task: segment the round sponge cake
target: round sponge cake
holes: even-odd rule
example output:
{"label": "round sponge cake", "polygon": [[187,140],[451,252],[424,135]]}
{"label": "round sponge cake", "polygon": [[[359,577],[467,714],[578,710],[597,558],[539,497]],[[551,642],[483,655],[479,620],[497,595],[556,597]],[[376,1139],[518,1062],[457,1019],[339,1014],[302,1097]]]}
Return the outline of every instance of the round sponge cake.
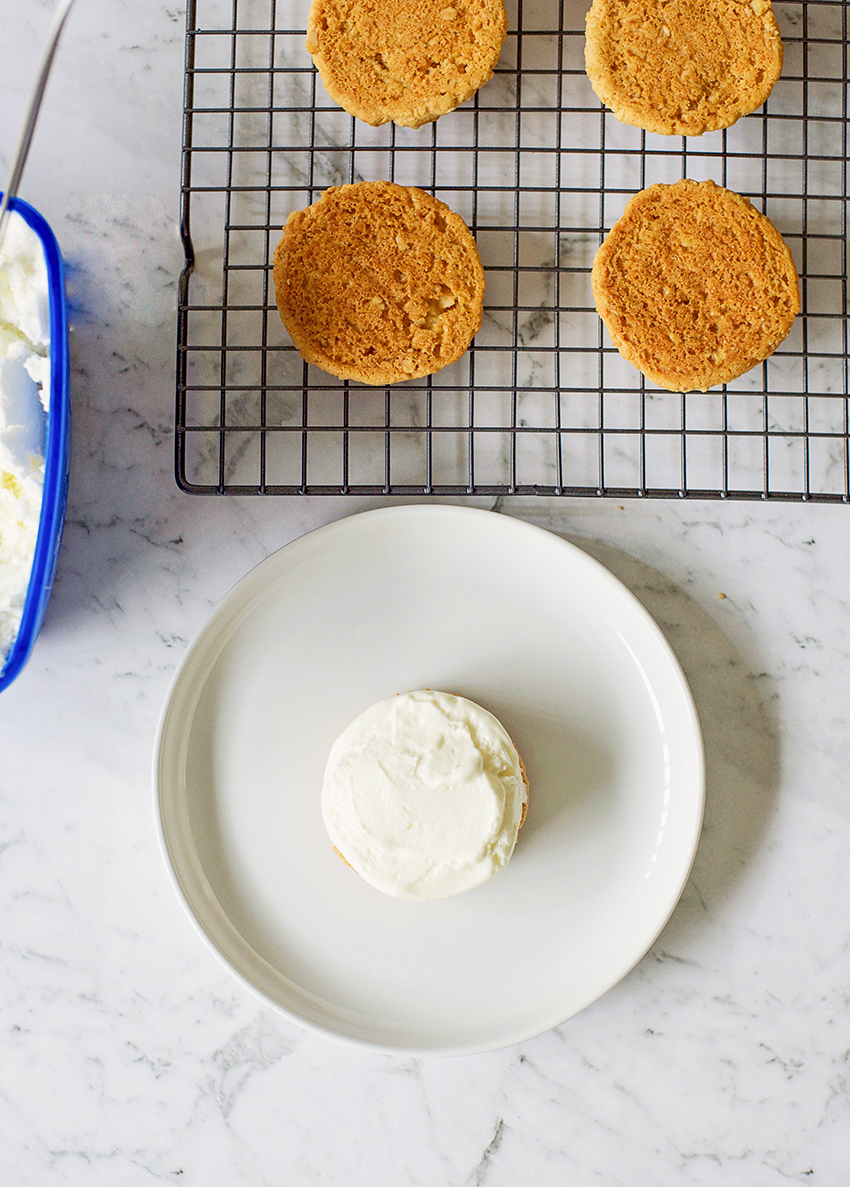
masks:
{"label": "round sponge cake", "polygon": [[504,727],[491,713],[464,697],[424,689],[381,700],[360,714],[334,743],[327,762],[322,791],[322,815],[333,846],[340,857],[375,888],[397,898],[426,901],[450,897],[479,885],[504,868],[511,859],[529,799],[524,765]]}
{"label": "round sponge cake", "polygon": [[459,359],[482,324],[484,273],[474,239],[462,219],[441,202],[418,189],[377,181],[330,188],[316,203],[289,216],[274,256],[274,285],[280,315],[296,347],[307,361],[340,378],[384,385],[428,375]]}
{"label": "round sponge cake", "polygon": [[329,95],[348,112],[374,127],[390,121],[415,129],[451,111],[470,98],[493,75],[507,31],[507,19],[503,0],[313,0],[309,14],[306,43]]}
{"label": "round sponge cake", "polygon": [[783,46],[770,0],[595,0],[587,16],[585,58],[587,74],[598,97],[623,122],[658,134],[694,136],[731,126],[738,118],[755,110],[765,102],[782,70]]}
{"label": "round sponge cake", "polygon": [[733,380],[769,356],[788,334],[799,310],[799,282],[790,251],[774,225],[745,198],[710,181],[683,180],[671,185],[655,184],[633,196],[597,252],[590,277],[597,309],[618,352],[658,385],[672,391],[703,390]]}

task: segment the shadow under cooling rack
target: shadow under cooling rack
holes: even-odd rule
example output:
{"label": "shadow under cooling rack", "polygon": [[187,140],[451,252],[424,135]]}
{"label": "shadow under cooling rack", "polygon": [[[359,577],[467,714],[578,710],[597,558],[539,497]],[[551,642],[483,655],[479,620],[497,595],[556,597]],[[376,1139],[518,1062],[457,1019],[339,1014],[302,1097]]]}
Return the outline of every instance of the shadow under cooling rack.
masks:
{"label": "shadow under cooling rack", "polygon": [[[327,96],[303,44],[309,0],[189,0],[187,18],[182,214],[187,263],[180,285],[175,472],[182,489],[198,494],[508,494],[755,498],[850,502],[847,303],[847,3],[828,0],[773,0],[785,44],[784,72],[765,107],[724,131],[690,139],[659,137],[621,124],[596,101],[583,68],[585,0],[508,0],[509,32],[496,74],[470,103],[420,130],[367,126],[344,113]],[[487,276],[484,324],[463,359],[426,380],[379,389],[338,381],[302,361],[280,322],[274,299],[270,260],[288,214],[315,201],[329,185],[381,178],[422,187],[459,212],[474,232]],[[589,283],[594,251],[633,193],[654,182],[686,178],[713,180],[746,195],[771,218],[790,246],[800,275],[802,310],[790,335],[771,358],[733,384],[705,393],[671,394],[648,382],[613,349],[596,314]]]}

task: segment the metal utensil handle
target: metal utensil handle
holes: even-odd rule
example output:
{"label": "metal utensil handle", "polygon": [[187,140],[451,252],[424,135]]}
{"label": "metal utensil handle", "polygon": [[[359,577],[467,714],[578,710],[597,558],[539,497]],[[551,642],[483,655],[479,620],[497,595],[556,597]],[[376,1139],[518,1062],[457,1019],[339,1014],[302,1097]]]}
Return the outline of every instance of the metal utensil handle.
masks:
{"label": "metal utensil handle", "polygon": [[13,159],[9,177],[0,205],[0,245],[1,247],[7,220],[7,212],[10,201],[17,193],[30,147],[32,138],[60,36],[74,0],[60,0],[51,25],[39,72],[33,93],[21,131]]}

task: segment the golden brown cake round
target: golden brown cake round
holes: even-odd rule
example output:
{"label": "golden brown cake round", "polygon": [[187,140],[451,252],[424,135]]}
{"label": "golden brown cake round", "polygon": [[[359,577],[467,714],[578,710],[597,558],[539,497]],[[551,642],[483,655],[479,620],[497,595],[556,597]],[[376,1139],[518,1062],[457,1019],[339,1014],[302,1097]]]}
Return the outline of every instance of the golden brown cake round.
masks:
{"label": "golden brown cake round", "polygon": [[728,127],[764,103],[781,73],[784,49],[770,0],[594,0],[586,21],[585,67],[594,91],[622,122],[659,134],[693,136]]}
{"label": "golden brown cake round", "polygon": [[390,121],[415,129],[440,117],[472,97],[491,77],[500,55],[507,28],[504,0],[313,0],[309,14],[306,44],[330,96],[348,112],[374,127]]}
{"label": "golden brown cake round", "polygon": [[597,252],[590,278],[597,309],[618,352],[658,385],[672,391],[704,390],[738,377],[773,353],[789,332],[799,308],[799,283],[790,251],[774,225],[745,198],[710,181],[682,180],[672,185],[654,184],[633,197]]}
{"label": "golden brown cake round", "polygon": [[290,214],[274,256],[274,284],[279,313],[294,343],[305,360],[342,379],[354,379],[371,385],[383,385],[430,375],[460,358],[481,326],[485,277],[474,239],[462,219],[445,204],[416,188],[378,181],[329,188],[315,204]]}

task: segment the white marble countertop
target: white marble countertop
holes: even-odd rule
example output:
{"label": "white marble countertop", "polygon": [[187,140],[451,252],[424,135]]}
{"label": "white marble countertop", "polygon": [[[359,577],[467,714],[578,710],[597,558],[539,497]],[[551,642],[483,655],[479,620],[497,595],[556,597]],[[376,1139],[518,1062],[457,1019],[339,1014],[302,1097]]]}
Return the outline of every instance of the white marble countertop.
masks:
{"label": "white marble countertop", "polygon": [[[182,256],[176,231],[184,13],[180,3],[78,0],[56,68],[21,193],[50,219],[67,258],[72,316],[74,430],[70,504],[56,584],[41,638],[26,671],[0,700],[0,1183],[12,1187],[185,1184],[203,1187],[416,1187],[717,1184],[846,1183],[850,1158],[850,811],[850,510],[841,506],[504,500],[497,509],[557,531],[602,561],[636,594],[664,629],[691,683],[704,729],[708,769],[706,822],[692,877],[677,910],[651,951],[616,988],[568,1023],[518,1047],[470,1058],[411,1060],[364,1052],[303,1031],[248,994],[206,950],[171,890],[157,845],[150,791],[152,739],[169,679],[186,644],[230,586],[270,552],[315,526],[382,502],[332,499],[194,499],[178,492],[172,477],[175,292]],[[1,0],[0,171],[4,168],[53,4]]]}

